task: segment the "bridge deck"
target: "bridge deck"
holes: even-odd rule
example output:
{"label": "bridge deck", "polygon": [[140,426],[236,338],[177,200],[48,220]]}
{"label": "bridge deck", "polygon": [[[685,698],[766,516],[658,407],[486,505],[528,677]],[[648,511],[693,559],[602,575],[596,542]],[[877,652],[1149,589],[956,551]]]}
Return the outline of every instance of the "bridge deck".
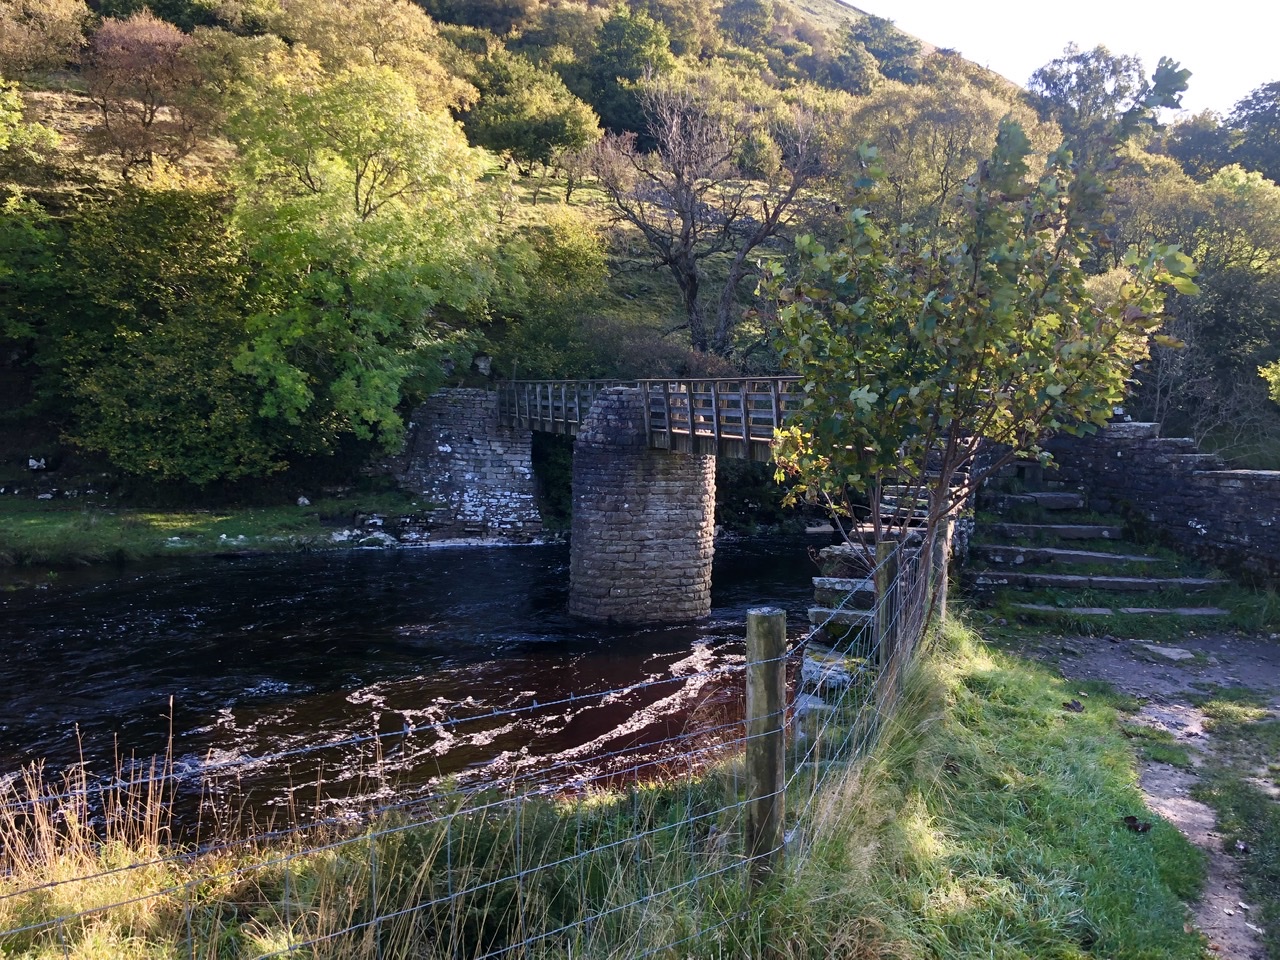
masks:
{"label": "bridge deck", "polygon": [[596,396],[605,388],[621,386],[640,388],[645,398],[646,430],[651,448],[768,462],[775,429],[803,402],[794,376],[721,380],[676,379],[625,381],[511,381],[499,386],[499,415],[507,424],[537,431],[576,435]]}

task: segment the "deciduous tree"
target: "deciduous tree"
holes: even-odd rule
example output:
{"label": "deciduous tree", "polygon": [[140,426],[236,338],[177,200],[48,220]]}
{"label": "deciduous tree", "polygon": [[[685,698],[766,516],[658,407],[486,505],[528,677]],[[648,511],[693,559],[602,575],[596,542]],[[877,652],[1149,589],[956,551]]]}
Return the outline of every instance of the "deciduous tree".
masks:
{"label": "deciduous tree", "polygon": [[125,20],[107,19],[91,39],[85,72],[89,91],[97,107],[100,123],[91,137],[101,151],[117,156],[122,174],[128,177],[139,167],[152,165],[157,158],[174,161],[191,152],[210,115],[197,94],[201,79],[192,52],[194,39],[144,9]]}
{"label": "deciduous tree", "polygon": [[[654,264],[669,271],[679,290],[694,350],[727,356],[733,346],[732,335],[740,314],[736,307],[739,285],[752,267],[750,256],[760,245],[790,224],[799,211],[806,186],[826,170],[823,152],[825,118],[812,108],[751,90],[751,103],[733,99],[711,74],[690,80],[646,86],[642,100],[649,136],[657,146],[650,153],[640,149],[633,135],[609,135],[599,144],[594,171],[608,196],[615,219],[639,231],[653,255]],[[712,257],[727,259],[723,282],[710,283],[706,263]]]}
{"label": "deciduous tree", "polygon": [[476,104],[461,115],[471,142],[512,158],[523,173],[528,174],[535,164],[547,165],[559,152],[582,150],[600,137],[598,118],[590,107],[569,92],[558,75],[535,65],[523,57],[496,48],[478,64],[474,80],[480,96]]}
{"label": "deciduous tree", "polygon": [[1078,158],[1083,161],[1090,150],[1108,151],[1117,140],[1124,139],[1140,126],[1151,123],[1155,107],[1179,107],[1181,93],[1185,90],[1190,73],[1168,58],[1161,58],[1153,78],[1149,81],[1139,57],[1113,54],[1103,45],[1084,52],[1074,44],[1069,44],[1061,57],[1038,69],[1031,77],[1028,86],[1037,101],[1042,116],[1056,121],[1071,141]]}
{"label": "deciduous tree", "polygon": [[720,7],[719,16],[721,30],[736,42],[746,47],[754,49],[765,46],[769,39],[777,18],[773,0],[728,0]]}
{"label": "deciduous tree", "polygon": [[645,117],[640,101],[639,84],[645,77],[668,75],[675,65],[666,28],[643,11],[633,12],[623,4],[617,4],[600,28],[594,53],[581,72],[565,72],[566,82],[577,95],[594,107],[605,128],[616,133],[629,132],[639,133],[645,129]]}
{"label": "deciduous tree", "polygon": [[417,91],[420,106],[427,110],[463,107],[473,101],[476,92],[446,66],[441,57],[450,49],[420,5],[406,0],[281,0],[281,13],[273,26],[289,43],[301,43],[320,56],[321,64],[330,72],[373,65],[393,69]]}
{"label": "deciduous tree", "polygon": [[72,401],[74,417],[66,432],[79,446],[105,455],[116,467],[156,480],[184,480],[199,484],[269,473],[284,465],[293,445],[286,424],[260,415],[261,392],[251,377],[237,371],[233,364],[246,339],[243,321],[249,267],[242,242],[230,219],[229,200],[223,193],[183,184],[180,188],[128,189],[109,203],[87,207],[71,226],[63,268],[65,287],[49,348],[56,352],[63,394]]}
{"label": "deciduous tree", "polygon": [[35,70],[58,69],[77,62],[85,43],[84,30],[92,15],[83,0],[0,0],[0,76],[15,78]]}
{"label": "deciduous tree", "polygon": [[1234,143],[1238,138],[1231,129],[1223,125],[1217,115],[1210,111],[1204,111],[1172,125],[1163,138],[1163,147],[1166,153],[1180,163],[1187,174],[1198,180],[1204,181],[1217,170],[1229,163]]}
{"label": "deciduous tree", "polygon": [[1235,105],[1226,125],[1240,138],[1232,151],[1232,159],[1250,169],[1258,171],[1274,182],[1280,183],[1280,81],[1274,81],[1257,88]]}
{"label": "deciduous tree", "polygon": [[[1017,120],[1030,137],[1037,152],[1044,156],[1059,139],[1059,132],[1054,124],[1039,122],[1034,111],[1012,99],[975,86],[957,77],[942,85],[885,83],[869,94],[854,100],[844,125],[848,142],[866,141],[877,146],[883,179],[878,199],[890,221],[926,226],[937,225],[957,211],[960,192],[972,170],[992,152],[1002,118],[1007,116]],[[860,178],[857,153],[851,150],[844,158],[846,166],[841,182],[851,184]]]}
{"label": "deciduous tree", "polygon": [[[1057,431],[1084,432],[1107,420],[1125,392],[1125,381],[1158,327],[1165,284],[1191,292],[1191,262],[1175,249],[1157,246],[1126,258],[1127,279],[1109,303],[1091,297],[1080,258],[1090,236],[1095,203],[1081,193],[1097,189],[1096,182],[1074,176],[1070,151],[1056,151],[1039,181],[1029,179],[1030,143],[1016,123],[1003,123],[995,150],[964,188],[964,215],[948,238],[876,220],[862,207],[851,213],[846,240],[829,250],[807,236],[798,239],[799,270],[789,277],[781,264],[774,266],[783,364],[800,377],[804,405],[780,436],[775,454],[780,476],[794,483],[793,496],[817,499],[848,518],[852,512],[850,492],[867,493],[876,541],[896,518],[882,515],[880,491],[895,482],[931,496],[930,524],[952,515],[961,499],[992,470],[1015,455],[1040,455],[1042,438]],[[978,447],[991,441],[1008,451],[977,465]],[[879,175],[871,167],[864,186],[873,187]]]}
{"label": "deciduous tree", "polygon": [[889,79],[905,83],[914,83],[920,80],[920,43],[894,26],[893,21],[870,14],[866,14],[848,25],[845,47],[860,45],[875,57],[879,65],[880,73]]}
{"label": "deciduous tree", "polygon": [[492,215],[484,206],[478,182],[488,156],[468,146],[459,126],[445,112],[423,110],[414,87],[388,67],[351,68],[332,77],[304,61],[243,92],[243,105],[230,124],[242,153],[238,171],[243,199],[238,216],[257,267],[247,346],[237,358],[237,370],[252,377],[263,391],[263,414],[287,421],[319,447],[331,446],[344,433],[396,445],[404,428],[398,409],[403,399],[440,383],[440,358],[466,336],[448,323],[483,297],[492,276],[486,259]]}

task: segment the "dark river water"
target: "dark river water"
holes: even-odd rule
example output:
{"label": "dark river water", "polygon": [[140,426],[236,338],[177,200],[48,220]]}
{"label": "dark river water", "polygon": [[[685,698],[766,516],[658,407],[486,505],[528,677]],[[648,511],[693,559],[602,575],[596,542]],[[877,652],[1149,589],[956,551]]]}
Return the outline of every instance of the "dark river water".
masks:
{"label": "dark river water", "polygon": [[158,754],[161,772],[172,771],[180,808],[248,805],[255,814],[284,808],[303,818],[397,802],[453,782],[499,782],[532,776],[563,784],[650,772],[689,745],[684,736],[699,726],[712,737],[732,724],[742,682],[716,668],[741,662],[745,610],[763,604],[783,606],[798,633],[812,592],[811,538],[770,538],[717,545],[711,617],[690,626],[627,628],[591,625],[567,616],[568,550],[564,545],[350,552],[252,558],[184,560],[161,568],[65,575],[49,589],[0,594],[0,783],[35,760],[58,772],[82,757],[93,776],[144,775]]}

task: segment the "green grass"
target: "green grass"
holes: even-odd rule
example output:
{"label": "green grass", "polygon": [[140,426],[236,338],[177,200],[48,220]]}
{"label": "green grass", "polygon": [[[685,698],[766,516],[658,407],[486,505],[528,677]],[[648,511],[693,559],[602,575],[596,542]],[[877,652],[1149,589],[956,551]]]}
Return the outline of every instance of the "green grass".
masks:
{"label": "green grass", "polygon": [[[832,846],[846,851],[875,850],[864,874],[875,895],[856,928],[875,941],[853,956],[1140,958],[1201,957],[1201,939],[1185,932],[1183,900],[1195,897],[1203,880],[1203,859],[1174,828],[1147,813],[1137,788],[1132,748],[1118,728],[1119,709],[1129,704],[1101,684],[1068,683],[1024,661],[992,650],[965,628],[954,627],[941,654],[909,685],[908,705],[888,742],[842,810]],[[1130,813],[1156,823],[1151,833],[1133,834],[1121,822]],[[1067,712],[1062,704],[1086,692],[1084,713]],[[837,859],[831,864],[833,885],[848,864]]]}
{"label": "green grass", "polygon": [[[497,794],[416,811],[453,815],[449,825],[410,825],[394,818],[332,832],[329,848],[306,850],[277,841],[11,896],[22,888],[165,853],[164,798],[124,787],[107,797],[109,834],[99,835],[76,805],[41,807],[37,821],[0,820],[0,929],[121,902],[55,929],[11,936],[0,951],[31,960],[69,956],[89,960],[189,955],[235,958],[335,933],[323,948],[300,955],[351,958],[472,957],[546,929],[568,926],[563,936],[533,940],[522,957],[628,957],[688,937],[659,957],[881,958],[1196,958],[1201,939],[1186,932],[1182,898],[1194,897],[1203,878],[1200,858],[1177,832],[1145,811],[1136,787],[1133,751],[1116,724],[1122,702],[1101,685],[1068,685],[1042,670],[988,648],[969,629],[953,624],[924,666],[908,673],[901,710],[884,724],[879,750],[858,766],[828,749],[823,768],[833,773],[809,807],[806,777],[797,777],[788,800],[793,838],[785,867],[753,902],[742,880],[740,827],[732,803],[739,795],[739,762],[731,758],[696,777],[580,796],[542,797],[482,810]],[[348,936],[337,931],[413,905],[426,905]],[[1121,822],[1130,813],[1156,822],[1149,834],[1133,834]],[[6,802],[47,784],[8,784]],[[1084,713],[1065,712],[1062,701],[1083,695]],[[474,891],[449,901],[450,884]],[[587,927],[574,926],[585,913],[602,917]]]}
{"label": "green grass", "polygon": [[[1048,589],[1021,590],[1001,588],[982,601],[983,609],[977,614],[996,638],[1007,639],[1074,634],[1086,636],[1112,636],[1153,640],[1176,641],[1191,633],[1227,629],[1254,633],[1280,631],[1280,597],[1274,589],[1244,585],[1222,578],[1220,584],[1194,594],[1177,590],[1148,592]],[[1070,608],[1090,608],[1151,607],[1155,608],[1216,607],[1230,611],[1225,617],[1184,617],[1137,614],[1088,615],[1070,612]],[[1223,577],[1214,570],[1189,562],[1177,575]],[[1048,611],[1032,611],[1019,608],[1016,604],[1039,604],[1056,608]],[[1017,567],[1018,572],[1031,572],[1030,564]],[[1040,572],[1068,572],[1065,566],[1059,570]],[[1000,573],[998,568],[983,572]]]}
{"label": "green grass", "polygon": [[1122,723],[1121,727],[1123,734],[1135,742],[1141,757],[1145,760],[1167,764],[1183,769],[1191,769],[1194,765],[1187,747],[1177,743],[1176,739],[1169,731],[1138,723]]}
{"label": "green grass", "polygon": [[357,514],[409,515],[424,509],[426,503],[407,494],[372,487],[344,499],[321,499],[306,507],[293,504],[265,507],[166,510],[115,505],[87,498],[41,501],[15,497],[0,498],[0,567],[66,567],[102,562],[119,562],[146,558],[246,551],[289,551],[336,546],[330,535],[335,526],[351,526]]}

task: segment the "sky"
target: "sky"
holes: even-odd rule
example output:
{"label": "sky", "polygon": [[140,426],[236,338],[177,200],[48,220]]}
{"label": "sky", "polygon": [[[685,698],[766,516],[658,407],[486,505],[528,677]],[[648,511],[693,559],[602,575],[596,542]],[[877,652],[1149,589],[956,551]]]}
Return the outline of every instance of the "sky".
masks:
{"label": "sky", "polygon": [[1280,79],[1280,5],[1273,0],[1210,0],[1193,3],[1179,0],[1073,0],[1069,5],[1030,0],[982,0],[973,3],[956,0],[852,0],[859,9],[893,20],[899,28],[936,46],[957,49],[964,56],[1024,86],[1034,70],[1061,55],[1067,43],[1073,41],[1086,50],[1102,43],[1113,53],[1140,55],[1150,77],[1161,55],[1171,57],[1193,72],[1182,104],[1193,113],[1209,108],[1226,116],[1237,101],[1262,84]]}

